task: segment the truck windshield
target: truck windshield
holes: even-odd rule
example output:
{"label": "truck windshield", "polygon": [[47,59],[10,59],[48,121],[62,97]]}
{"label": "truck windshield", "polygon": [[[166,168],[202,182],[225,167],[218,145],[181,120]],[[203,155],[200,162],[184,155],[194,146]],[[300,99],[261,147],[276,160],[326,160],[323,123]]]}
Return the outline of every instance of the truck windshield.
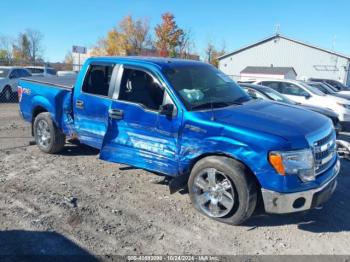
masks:
{"label": "truck windshield", "polygon": [[244,92],[242,88],[226,75],[212,66],[204,64],[193,65],[169,66],[163,69],[164,74],[177,93],[188,110],[195,110],[211,108],[224,107],[232,105],[237,105],[250,100],[249,96]]}
{"label": "truck windshield", "polygon": [[9,69],[0,68],[0,78],[6,78],[8,76],[9,70]]}

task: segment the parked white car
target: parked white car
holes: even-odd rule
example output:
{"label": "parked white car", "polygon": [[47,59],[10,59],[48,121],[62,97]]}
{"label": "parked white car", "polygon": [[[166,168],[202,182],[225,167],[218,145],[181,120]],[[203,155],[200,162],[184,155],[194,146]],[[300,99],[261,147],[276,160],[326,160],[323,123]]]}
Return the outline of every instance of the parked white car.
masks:
{"label": "parked white car", "polygon": [[335,112],[339,115],[339,120],[342,122],[350,122],[350,101],[346,99],[325,94],[316,88],[308,85],[302,82],[294,80],[260,80],[253,83],[256,84],[267,86],[286,96],[292,100],[299,103],[306,105],[317,106],[333,110]]}
{"label": "parked white car", "polygon": [[73,71],[57,71],[57,76],[77,76],[77,72]]}
{"label": "parked white car", "polygon": [[33,76],[55,76],[57,75],[57,71],[53,68],[49,67],[37,66],[27,66],[29,67],[24,67],[29,70]]}
{"label": "parked white car", "polygon": [[5,100],[7,102],[11,101],[11,99],[17,91],[17,87],[19,78],[23,77],[27,77],[31,76],[31,73],[27,70],[23,68],[17,67],[9,67],[1,66],[0,69],[0,88],[1,100]]}

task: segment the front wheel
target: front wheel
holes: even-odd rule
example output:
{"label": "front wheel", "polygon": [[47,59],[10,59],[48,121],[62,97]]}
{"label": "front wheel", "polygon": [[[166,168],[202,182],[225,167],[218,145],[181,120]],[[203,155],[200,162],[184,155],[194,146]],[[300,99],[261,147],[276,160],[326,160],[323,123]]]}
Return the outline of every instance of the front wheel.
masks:
{"label": "front wheel", "polygon": [[241,224],[250,217],[255,209],[257,200],[257,186],[248,169],[243,164],[228,157],[213,156],[202,159],[196,163],[191,172],[188,185],[190,196],[192,203],[197,210],[203,214],[218,221],[234,225]]}
{"label": "front wheel", "polygon": [[58,152],[62,150],[64,146],[65,142],[65,136],[55,125],[51,118],[50,113],[44,112],[46,113],[41,113],[35,118],[34,125],[34,135],[36,143],[40,150],[46,153],[53,154]]}

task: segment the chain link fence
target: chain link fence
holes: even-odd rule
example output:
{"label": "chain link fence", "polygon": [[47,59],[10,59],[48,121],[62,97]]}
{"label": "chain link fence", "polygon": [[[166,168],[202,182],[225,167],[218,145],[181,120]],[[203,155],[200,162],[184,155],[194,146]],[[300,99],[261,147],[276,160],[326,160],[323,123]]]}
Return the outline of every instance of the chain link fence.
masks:
{"label": "chain link fence", "polygon": [[[69,74],[71,75],[78,72],[73,72],[73,69],[80,68],[80,65],[60,63],[55,63],[45,62],[40,60],[32,63],[26,60],[22,60],[0,59],[0,103],[18,103],[18,99],[17,90],[19,80],[24,77],[28,78],[28,73],[26,73],[27,68],[35,68],[28,71],[36,76],[45,76],[49,75],[54,77],[58,77],[63,76]],[[46,68],[55,69],[49,72],[57,72],[57,75],[53,75],[46,72]]]}

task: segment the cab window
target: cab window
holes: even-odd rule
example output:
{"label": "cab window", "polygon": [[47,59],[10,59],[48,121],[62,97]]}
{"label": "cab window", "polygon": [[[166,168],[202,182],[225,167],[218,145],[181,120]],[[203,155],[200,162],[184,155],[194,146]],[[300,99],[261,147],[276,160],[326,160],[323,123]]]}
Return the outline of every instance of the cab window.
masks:
{"label": "cab window", "polygon": [[104,96],[108,96],[109,91],[109,87],[114,65],[91,65],[89,69],[85,78],[84,83],[82,88],[83,92],[91,94]]}
{"label": "cab window", "polygon": [[164,88],[159,85],[155,78],[146,72],[139,70],[124,68],[124,70],[120,85],[119,100],[121,100],[139,104],[146,108],[146,109],[158,111],[160,107],[163,103],[164,93]]}

